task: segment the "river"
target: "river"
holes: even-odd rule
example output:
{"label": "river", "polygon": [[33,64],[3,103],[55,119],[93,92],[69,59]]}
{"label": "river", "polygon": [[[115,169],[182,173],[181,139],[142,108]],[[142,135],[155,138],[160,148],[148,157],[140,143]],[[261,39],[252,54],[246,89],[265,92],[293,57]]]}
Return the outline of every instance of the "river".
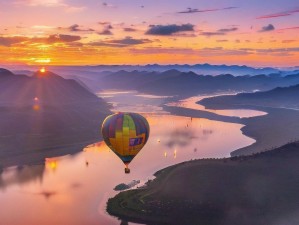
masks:
{"label": "river", "polygon": [[[19,225],[23,224],[38,225],[79,225],[86,224],[91,225],[95,224],[100,225],[121,224],[117,219],[108,215],[105,210],[107,199],[118,193],[112,189],[120,183],[128,183],[134,180],[140,180],[141,184],[153,178],[153,173],[165,167],[185,161],[202,158],[215,158],[228,157],[231,151],[247,146],[255,142],[252,138],[244,136],[240,130],[244,125],[221,122],[200,118],[174,116],[163,111],[161,105],[168,96],[161,96],[145,95],[132,91],[119,92],[115,91],[104,91],[97,94],[114,105],[113,111],[131,111],[141,113],[148,121],[150,125],[150,137],[148,142],[141,152],[136,156],[130,165],[131,174],[124,174],[124,166],[117,156],[102,142],[92,144],[76,155],[68,155],[45,160],[45,165],[5,168],[0,177],[0,224],[7,225]],[[239,110],[219,111],[212,112],[227,115],[245,117],[262,115],[262,112],[250,110]],[[193,97],[174,104],[188,108],[205,109],[195,103],[201,97]]]}

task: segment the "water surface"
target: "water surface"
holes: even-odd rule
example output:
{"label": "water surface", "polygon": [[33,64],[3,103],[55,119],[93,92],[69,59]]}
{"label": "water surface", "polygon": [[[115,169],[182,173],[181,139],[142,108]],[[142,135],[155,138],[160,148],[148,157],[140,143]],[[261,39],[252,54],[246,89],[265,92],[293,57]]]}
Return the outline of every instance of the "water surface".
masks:
{"label": "water surface", "polygon": [[128,183],[134,180],[145,181],[152,178],[154,172],[167,166],[194,159],[202,158],[227,157],[231,151],[252,144],[254,140],[243,135],[240,130],[243,125],[214,121],[206,119],[174,116],[163,112],[160,105],[166,97],[149,96],[134,92],[119,93],[115,92],[98,93],[116,106],[113,111],[130,111],[141,112],[147,119],[151,128],[149,141],[144,148],[135,158],[130,165],[131,174],[124,174],[124,166],[120,160],[103,142],[92,144],[76,155],[46,159],[45,165],[35,166],[28,166],[20,168],[8,168],[0,176],[0,212],[1,224],[10,225],[28,224],[33,225],[63,225],[70,224],[74,225],[91,224],[121,224],[117,219],[109,216],[105,211],[107,199],[118,193],[112,190],[118,183]]}
{"label": "water surface", "polygon": [[232,109],[218,110],[208,109],[203,106],[203,105],[196,103],[205,98],[213,97],[215,96],[195,96],[185,99],[181,100],[177,102],[168,103],[167,105],[171,106],[175,106],[193,109],[205,111],[214,113],[219,115],[235,117],[244,118],[254,117],[258,116],[262,116],[267,114],[266,112],[254,110],[246,109]]}

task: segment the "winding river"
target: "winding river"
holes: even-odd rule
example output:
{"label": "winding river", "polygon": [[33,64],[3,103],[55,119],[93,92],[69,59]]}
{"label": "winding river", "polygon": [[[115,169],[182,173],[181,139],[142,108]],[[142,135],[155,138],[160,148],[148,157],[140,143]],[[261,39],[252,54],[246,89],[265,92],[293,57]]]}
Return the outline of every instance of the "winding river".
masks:
{"label": "winding river", "polygon": [[[130,165],[131,173],[125,175],[123,163],[106,146],[103,142],[92,144],[76,155],[68,155],[61,157],[46,159],[44,165],[6,168],[0,176],[0,211],[1,225],[18,225],[22,224],[39,225],[79,225],[86,224],[91,225],[95,224],[100,225],[119,224],[122,222],[106,214],[105,210],[107,199],[118,193],[112,189],[120,183],[129,183],[133,180],[141,180],[140,185],[149,179],[153,179],[153,173],[162,168],[185,161],[201,158],[213,158],[228,157],[230,152],[236,149],[244,147],[254,143],[254,139],[244,136],[240,130],[244,125],[221,122],[200,118],[174,116],[163,111],[161,105],[167,96],[161,96],[143,95],[134,91],[119,92],[115,91],[104,91],[97,94],[114,105],[113,111],[132,111],[142,113],[147,119],[151,128],[149,141],[144,148],[135,158]],[[263,115],[262,112],[250,110],[213,110],[214,113],[231,116],[247,117]],[[170,104],[183,107],[204,110],[202,106],[194,103],[203,97],[198,96]]]}

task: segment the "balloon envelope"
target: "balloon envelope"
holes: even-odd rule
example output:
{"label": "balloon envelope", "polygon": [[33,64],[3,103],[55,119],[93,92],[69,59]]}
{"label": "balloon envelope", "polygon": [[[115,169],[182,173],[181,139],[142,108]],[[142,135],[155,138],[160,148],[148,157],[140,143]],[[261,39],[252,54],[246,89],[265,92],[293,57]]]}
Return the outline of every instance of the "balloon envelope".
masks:
{"label": "balloon envelope", "polygon": [[127,165],[128,165],[139,152],[143,148],[147,141],[149,136],[149,125],[146,119],[142,116],[136,113],[117,113],[107,117],[104,121],[102,125],[102,134],[105,142],[110,149]]}

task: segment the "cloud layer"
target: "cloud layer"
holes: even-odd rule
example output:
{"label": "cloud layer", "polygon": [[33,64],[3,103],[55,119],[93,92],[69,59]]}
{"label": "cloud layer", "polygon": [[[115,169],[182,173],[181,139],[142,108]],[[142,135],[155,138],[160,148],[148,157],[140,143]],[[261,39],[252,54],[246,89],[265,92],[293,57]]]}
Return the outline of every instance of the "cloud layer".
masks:
{"label": "cloud layer", "polygon": [[148,39],[135,39],[129,36],[122,39],[118,39],[112,40],[100,41],[88,43],[90,44],[88,45],[95,46],[112,47],[126,47],[131,46],[144,44],[149,43],[153,42],[152,41]]}
{"label": "cloud layer", "polygon": [[50,35],[47,37],[32,37],[32,38],[24,36],[16,36],[10,37],[0,36],[0,46],[4,46],[8,47],[14,45],[14,44],[25,43],[44,43],[48,44],[59,43],[66,43],[75,42],[81,40],[81,37],[76,35],[56,34],[54,35]]}

